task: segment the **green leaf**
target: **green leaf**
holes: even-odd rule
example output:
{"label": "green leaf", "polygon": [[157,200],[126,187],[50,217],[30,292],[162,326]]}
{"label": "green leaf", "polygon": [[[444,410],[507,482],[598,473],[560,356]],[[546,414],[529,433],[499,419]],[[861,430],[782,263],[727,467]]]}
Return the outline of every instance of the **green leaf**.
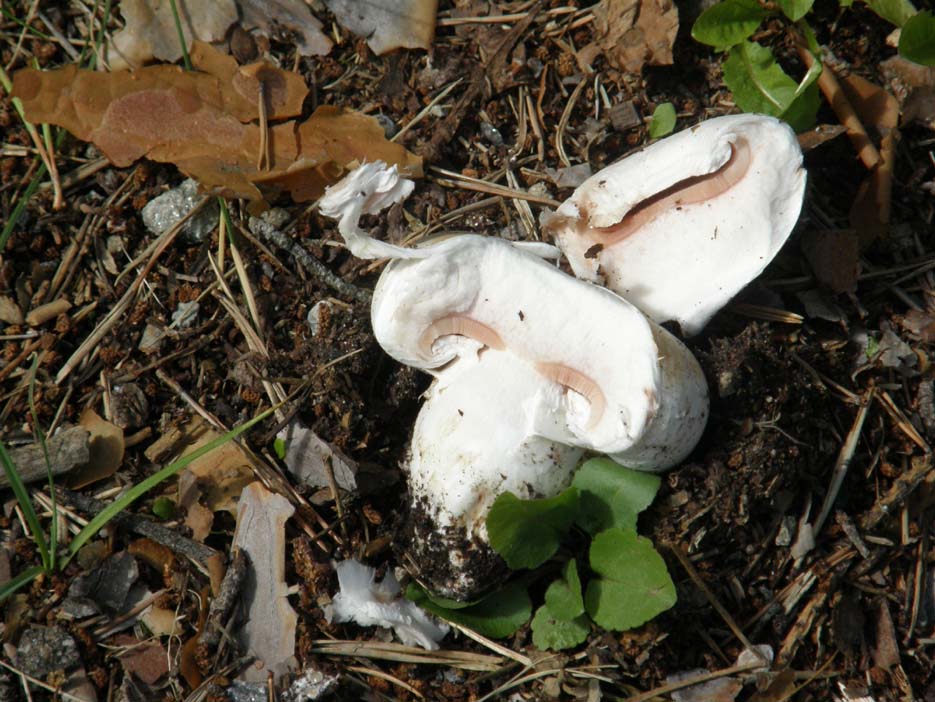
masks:
{"label": "green leaf", "polygon": [[652,138],[657,138],[665,136],[671,133],[674,129],[676,122],[676,112],[672,103],[668,102],[658,105],[655,109],[649,127],[649,136]]}
{"label": "green leaf", "polygon": [[916,14],[916,8],[910,0],[867,0],[867,3],[871,10],[884,19],[897,26],[902,27],[912,16]]}
{"label": "green leaf", "polygon": [[284,460],[286,453],[286,441],[280,438],[275,438],[273,444],[274,452],[280,460]]}
{"label": "green leaf", "polygon": [[839,3],[841,7],[848,8],[852,6],[854,1],[855,0],[839,0]]}
{"label": "green leaf", "polygon": [[488,513],[486,524],[490,544],[512,569],[535,568],[552,556],[557,551],[560,540],[569,530],[577,517],[579,498],[577,488],[571,487],[553,498],[522,500],[509,492],[499,495]]}
{"label": "green leaf", "polygon": [[545,594],[545,603],[554,617],[564,621],[569,621],[584,613],[584,605],[580,581],[575,559],[571,559],[565,565],[562,576],[551,583]]}
{"label": "green leaf", "polygon": [[566,620],[556,617],[548,605],[544,605],[537,610],[531,624],[533,643],[539,650],[560,650],[574,647],[585,641],[590,631],[590,625],[588,617],[583,614],[570,620]]}
{"label": "green leaf", "polygon": [[756,0],[724,0],[701,13],[692,28],[692,37],[697,41],[721,49],[726,49],[742,41],[754,33],[760,24],[769,14]]}
{"label": "green leaf", "polygon": [[784,14],[792,21],[797,21],[806,15],[811,9],[815,0],[777,0],[777,3]]}
{"label": "green leaf", "polygon": [[450,609],[436,603],[424,589],[413,583],[408,586],[405,595],[425,610],[443,619],[462,625],[490,638],[503,638],[511,635],[530,619],[532,607],[531,602],[524,583],[513,582],[485,597],[478,603],[458,609]]}
{"label": "green leaf", "polygon": [[163,520],[168,520],[173,518],[176,513],[176,506],[174,501],[170,498],[162,496],[155,499],[152,506],[152,511],[154,515]]}
{"label": "green leaf", "polygon": [[782,70],[769,49],[754,42],[744,42],[732,48],[723,66],[723,75],[725,83],[732,92],[736,103],[744,112],[756,112],[784,118],[796,131],[802,131],[813,126],[819,105],[819,96],[813,85],[820,72],[820,64],[808,73],[799,85]]}
{"label": "green leaf", "polygon": [[935,66],[935,16],[929,11],[922,11],[907,20],[901,30],[898,48],[900,54],[905,58],[913,62],[927,66]]}
{"label": "green leaf", "polygon": [[676,591],[663,560],[648,539],[639,536],[633,531],[611,529],[598,534],[593,540],[590,551],[591,568],[599,576],[589,582],[585,597],[586,609],[597,623],[605,629],[624,630],[639,626],[676,604]]}
{"label": "green leaf", "polygon": [[657,475],[628,469],[607,458],[594,458],[585,462],[578,470],[571,484],[578,489],[580,496],[579,525],[591,534],[613,527],[636,530],[638,514],[651,505],[662,481]]}

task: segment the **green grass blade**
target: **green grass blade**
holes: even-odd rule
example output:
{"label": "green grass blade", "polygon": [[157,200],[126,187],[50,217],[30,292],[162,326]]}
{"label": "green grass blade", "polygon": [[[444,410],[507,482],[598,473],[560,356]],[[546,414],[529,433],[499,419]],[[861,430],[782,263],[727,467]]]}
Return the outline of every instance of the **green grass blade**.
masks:
{"label": "green grass blade", "polygon": [[0,586],[0,604],[22,587],[30,583],[37,577],[44,572],[43,567],[38,565],[31,567]]}
{"label": "green grass blade", "polygon": [[69,546],[69,553],[62,563],[62,568],[75,556],[82,546],[92,538],[118,514],[151,489],[177,473],[200,457],[234,439],[268,417],[278,409],[279,405],[265,411],[259,415],[169,465],[133,487],[99,513],[78,533]]}
{"label": "green grass blade", "polygon": [[59,519],[52,466],[45,435],[41,427],[36,407],[34,394],[38,367],[39,355],[34,353],[30,371],[30,378],[27,391],[30,410],[32,416],[34,432],[42,449],[47,473],[47,477],[50,494],[52,517],[49,535],[49,558],[48,569],[54,572],[56,568],[57,552],[58,547],[57,538]]}
{"label": "green grass blade", "polygon": [[42,564],[42,570],[50,570],[49,552],[47,543],[36,513],[26,488],[3,442],[0,442],[0,462],[3,466],[4,471],[24,516],[28,527],[40,553]]}
{"label": "green grass blade", "polygon": [[0,251],[4,250],[9,239],[17,225],[27,206],[29,201],[38,189],[46,174],[46,168],[44,164],[40,164],[38,169],[13,210],[8,220],[0,233]]}
{"label": "green grass blade", "polygon": [[177,5],[176,0],[169,0],[172,13],[181,48],[183,61],[186,70],[192,71],[192,65],[188,51],[187,44],[185,40]]}

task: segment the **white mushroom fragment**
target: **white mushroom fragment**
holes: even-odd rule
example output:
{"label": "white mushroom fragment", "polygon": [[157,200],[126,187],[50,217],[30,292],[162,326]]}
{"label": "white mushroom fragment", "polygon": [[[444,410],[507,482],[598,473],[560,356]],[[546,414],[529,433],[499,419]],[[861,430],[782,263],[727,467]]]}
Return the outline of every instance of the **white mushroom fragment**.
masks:
{"label": "white mushroom fragment", "polygon": [[722,306],[762,271],[783,245],[798,219],[806,184],[801,151],[790,127],[772,117],[746,114],[708,120],[656,143],[596,173],[584,183],[553,213],[543,213],[542,223],[568,258],[576,276],[606,285],[642,309],[656,322],[678,320],[687,334],[696,334]]}

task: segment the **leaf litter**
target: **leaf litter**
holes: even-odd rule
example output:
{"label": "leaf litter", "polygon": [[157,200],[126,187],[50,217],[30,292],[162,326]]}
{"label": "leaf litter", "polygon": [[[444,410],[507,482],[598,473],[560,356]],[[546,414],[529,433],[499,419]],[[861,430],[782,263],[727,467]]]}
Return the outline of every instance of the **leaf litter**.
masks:
{"label": "leaf litter", "polygon": [[302,77],[263,61],[238,67],[236,60],[201,42],[194,42],[191,57],[195,72],[168,65],[148,66],[135,71],[94,72],[71,65],[50,71],[22,69],[13,76],[14,95],[21,99],[29,121],[60,125],[82,140],[94,143],[114,165],[124,167],[143,157],[162,162],[171,162],[210,191],[230,197],[244,197],[262,210],[264,196],[288,191],[297,203],[314,199],[349,169],[366,160],[385,160],[413,177],[421,176],[421,159],[385,138],[383,128],[374,117],[328,105],[319,106],[306,121],[289,120],[270,126],[252,123],[263,118],[272,121],[299,116],[308,90]]}

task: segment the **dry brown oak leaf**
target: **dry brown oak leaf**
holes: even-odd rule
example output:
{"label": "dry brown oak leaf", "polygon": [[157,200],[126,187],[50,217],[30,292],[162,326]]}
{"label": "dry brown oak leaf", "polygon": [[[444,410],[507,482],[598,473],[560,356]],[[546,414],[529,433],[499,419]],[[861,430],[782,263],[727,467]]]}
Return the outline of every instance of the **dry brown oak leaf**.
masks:
{"label": "dry brown oak leaf", "polygon": [[306,122],[288,121],[269,126],[269,168],[258,168],[262,128],[253,122],[259,119],[259,95],[262,88],[268,120],[277,120],[299,116],[308,90],[301,76],[262,62],[239,66],[236,60],[203,43],[194,42],[191,54],[194,71],[185,71],[174,65],[155,65],[131,71],[105,73],[82,70],[73,65],[50,71],[24,69],[14,74],[14,95],[22,100],[27,120],[62,126],[78,138],[95,144],[114,165],[125,167],[142,157],[175,164],[182,172],[198,180],[204,188],[224,196],[243,197],[262,207],[265,198],[287,190],[297,203],[314,199],[329,185],[362,162],[380,160],[397,165],[408,178],[422,176],[421,159],[397,144],[387,141],[376,118],[334,106],[320,106]]}

